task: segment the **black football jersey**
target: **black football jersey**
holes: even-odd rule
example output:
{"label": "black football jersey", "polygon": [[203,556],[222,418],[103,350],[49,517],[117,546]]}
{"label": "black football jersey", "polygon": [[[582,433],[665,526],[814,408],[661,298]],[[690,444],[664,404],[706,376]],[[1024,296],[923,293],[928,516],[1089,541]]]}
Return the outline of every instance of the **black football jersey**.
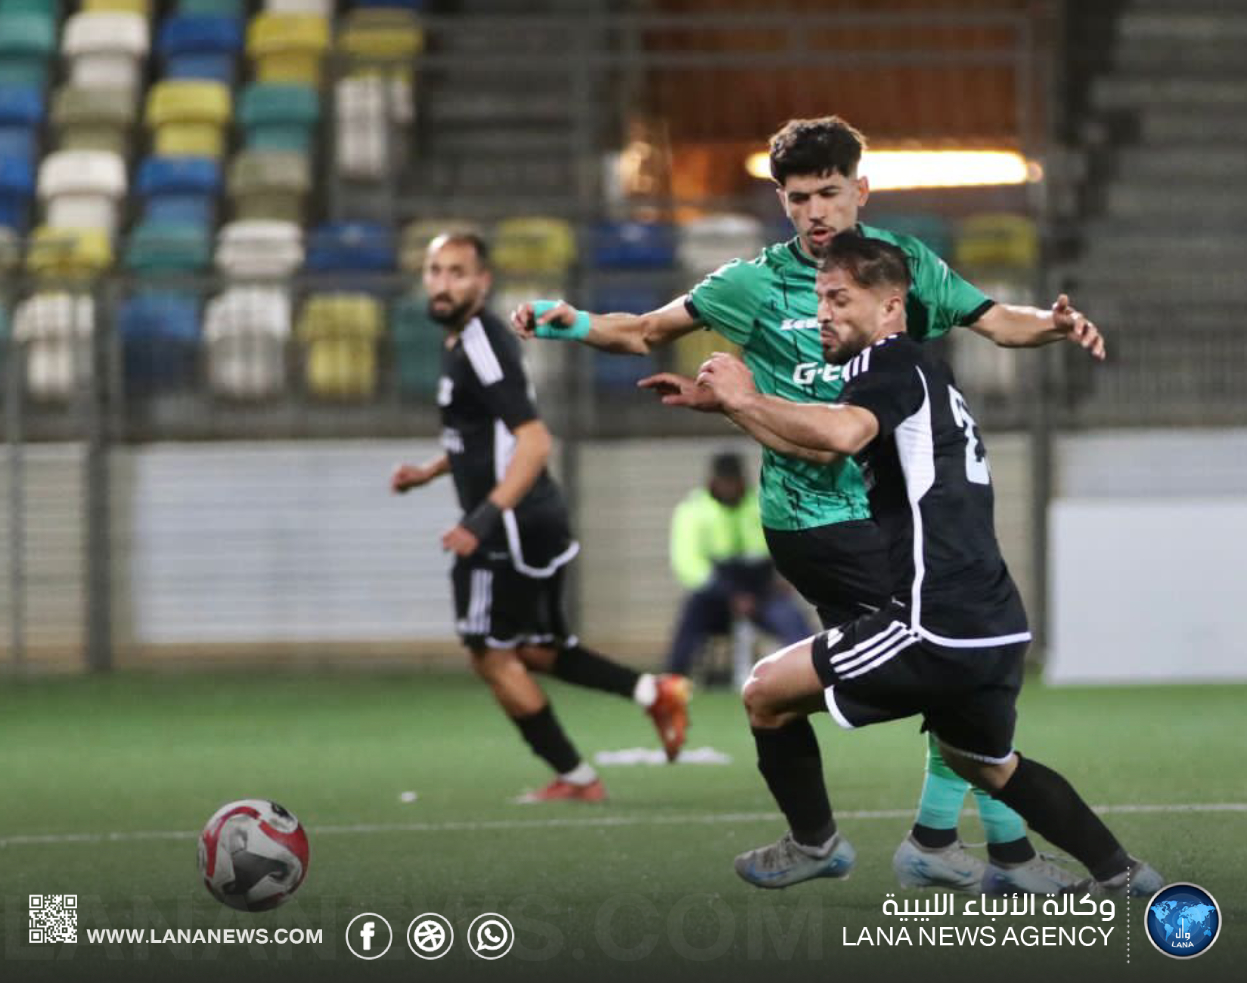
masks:
{"label": "black football jersey", "polygon": [[[484,310],[444,347],[437,399],[442,421],[441,443],[448,456],[460,506],[466,514],[483,502],[505,474],[515,445],[514,429],[539,417],[521,360],[518,340],[500,320]],[[520,573],[535,577],[548,577],[575,555],[579,547],[571,535],[566,506],[561,491],[545,469],[516,508],[503,513],[501,527],[483,542],[474,556],[484,561],[508,560]]]}
{"label": "black football jersey", "polygon": [[930,642],[956,648],[988,647],[1030,640],[1023,604],[998,547],[994,524],[994,497],[986,450],[978,428],[948,366],[906,335],[896,334],[878,342],[847,363],[842,373],[846,384],[839,401],[868,409],[879,420],[879,435],[856,457],[865,477],[874,516],[889,539],[896,597],[911,607],[912,628]]}

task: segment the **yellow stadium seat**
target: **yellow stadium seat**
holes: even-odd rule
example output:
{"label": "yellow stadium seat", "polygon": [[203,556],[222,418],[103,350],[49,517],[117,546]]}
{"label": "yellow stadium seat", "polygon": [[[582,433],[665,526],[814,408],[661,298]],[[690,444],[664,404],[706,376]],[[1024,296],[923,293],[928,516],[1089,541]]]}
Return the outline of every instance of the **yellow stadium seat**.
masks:
{"label": "yellow stadium seat", "polygon": [[297,334],[305,349],[305,380],[309,392],[318,397],[331,400],[358,400],[370,398],[377,389],[377,342],[382,332],[383,314],[380,303],[370,296],[359,293],[340,292],[313,295],[305,305],[298,321]]}
{"label": "yellow stadium seat", "polygon": [[201,123],[167,123],[156,128],[154,143],[155,156],[177,157],[182,156],[220,158],[224,150],[225,132],[221,126]]}
{"label": "yellow stadium seat", "polygon": [[329,44],[329,26],[326,18],[311,14],[269,13],[258,14],[250,23],[247,34],[247,53],[255,62],[255,79],[262,82],[284,82],[314,85],[319,84],[321,59]]}
{"label": "yellow stadium seat", "polygon": [[257,57],[254,61],[254,76],[256,81],[264,83],[298,84],[313,87],[319,87],[321,72],[321,55],[298,52],[279,52]]}
{"label": "yellow stadium seat", "polygon": [[542,217],[505,219],[497,224],[493,254],[495,263],[502,273],[521,275],[562,275],[576,260],[575,234],[570,224],[562,220]]}
{"label": "yellow stadium seat", "polygon": [[166,80],[152,86],[146,104],[146,122],[149,127],[159,127],[168,123],[186,123],[213,124],[219,127],[226,125],[231,117],[231,96],[229,88],[221,82],[197,80]]}
{"label": "yellow stadium seat", "polygon": [[424,37],[414,17],[408,11],[380,9],[362,9],[351,12],[337,40],[338,51],[354,60],[371,62],[409,61],[423,50]]}
{"label": "yellow stadium seat", "polygon": [[1034,221],[1024,216],[1006,213],[988,213],[969,217],[960,224],[954,248],[954,264],[959,267],[998,267],[1029,271],[1038,265],[1040,249],[1038,231]]}
{"label": "yellow stadium seat", "polygon": [[106,232],[96,229],[70,229],[41,226],[32,235],[26,258],[28,272],[40,277],[74,279],[95,276],[110,267],[113,259],[111,243]]}
{"label": "yellow stadium seat", "polygon": [[150,0],[83,0],[79,9],[86,12],[102,12],[131,13],[138,14],[146,18],[150,16]]}
{"label": "yellow stadium seat", "polygon": [[702,363],[716,351],[725,351],[735,353],[739,350],[727,342],[717,333],[706,330],[692,332],[677,339],[674,345],[674,370],[680,374],[695,377]]}

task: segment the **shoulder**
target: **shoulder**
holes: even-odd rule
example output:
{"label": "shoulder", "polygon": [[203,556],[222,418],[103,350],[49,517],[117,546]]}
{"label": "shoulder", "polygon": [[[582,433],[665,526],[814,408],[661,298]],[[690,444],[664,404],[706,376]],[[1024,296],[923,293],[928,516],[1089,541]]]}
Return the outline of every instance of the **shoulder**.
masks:
{"label": "shoulder", "polygon": [[500,320],[484,311],[463,329],[461,337],[464,352],[482,384],[489,385],[502,379],[504,375],[504,363],[509,367],[517,361],[516,344],[514,337]]}

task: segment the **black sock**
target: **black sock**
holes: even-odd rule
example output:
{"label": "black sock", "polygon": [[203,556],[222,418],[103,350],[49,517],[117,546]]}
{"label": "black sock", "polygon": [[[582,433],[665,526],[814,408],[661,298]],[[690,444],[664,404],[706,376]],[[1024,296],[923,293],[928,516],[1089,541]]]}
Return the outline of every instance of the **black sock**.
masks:
{"label": "black sock", "polygon": [[1105,880],[1126,870],[1130,860],[1122,845],[1062,776],[1039,762],[1018,755],[1018,767],[1007,783],[994,796],[1021,815],[1031,828],[1085,865],[1097,880]]}
{"label": "black sock", "polygon": [[581,762],[580,756],[566,735],[554,714],[551,705],[547,703],[542,709],[532,715],[511,718],[534,753],[548,764],[559,774],[565,774],[576,768]]}
{"label": "black sock", "polygon": [[957,841],[957,829],[939,829],[915,823],[911,831],[914,840],[921,846],[927,849],[934,850],[942,849],[952,845]]}
{"label": "black sock", "polygon": [[638,671],[612,661],[604,656],[578,644],[558,649],[551,673],[557,678],[571,684],[616,694],[631,699],[640,676]]}
{"label": "black sock", "polygon": [[818,742],[812,726],[807,718],[802,717],[778,728],[753,728],[758,757],[758,767],[778,805],[788,821],[794,837],[799,844],[810,846],[822,846],[835,834],[836,828],[825,785]]}
{"label": "black sock", "polygon": [[1012,866],[1026,863],[1035,858],[1037,854],[1029,839],[1025,836],[1015,840],[1001,843],[987,843],[987,851],[990,859],[998,863]]}

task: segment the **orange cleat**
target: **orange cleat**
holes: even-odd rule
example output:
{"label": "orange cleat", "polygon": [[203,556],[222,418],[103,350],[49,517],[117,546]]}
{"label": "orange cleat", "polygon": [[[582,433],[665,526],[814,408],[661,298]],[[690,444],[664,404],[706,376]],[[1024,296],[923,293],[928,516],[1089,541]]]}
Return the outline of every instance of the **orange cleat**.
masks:
{"label": "orange cleat", "polygon": [[674,762],[684,744],[689,723],[688,708],[691,687],[688,679],[680,675],[668,674],[658,678],[657,683],[658,694],[656,700],[646,711],[652,719],[657,729],[669,762]]}
{"label": "orange cleat", "polygon": [[607,799],[606,789],[599,778],[588,784],[575,784],[560,777],[555,779],[542,789],[524,793],[513,801],[518,804],[532,804],[561,801],[593,803],[600,803]]}

